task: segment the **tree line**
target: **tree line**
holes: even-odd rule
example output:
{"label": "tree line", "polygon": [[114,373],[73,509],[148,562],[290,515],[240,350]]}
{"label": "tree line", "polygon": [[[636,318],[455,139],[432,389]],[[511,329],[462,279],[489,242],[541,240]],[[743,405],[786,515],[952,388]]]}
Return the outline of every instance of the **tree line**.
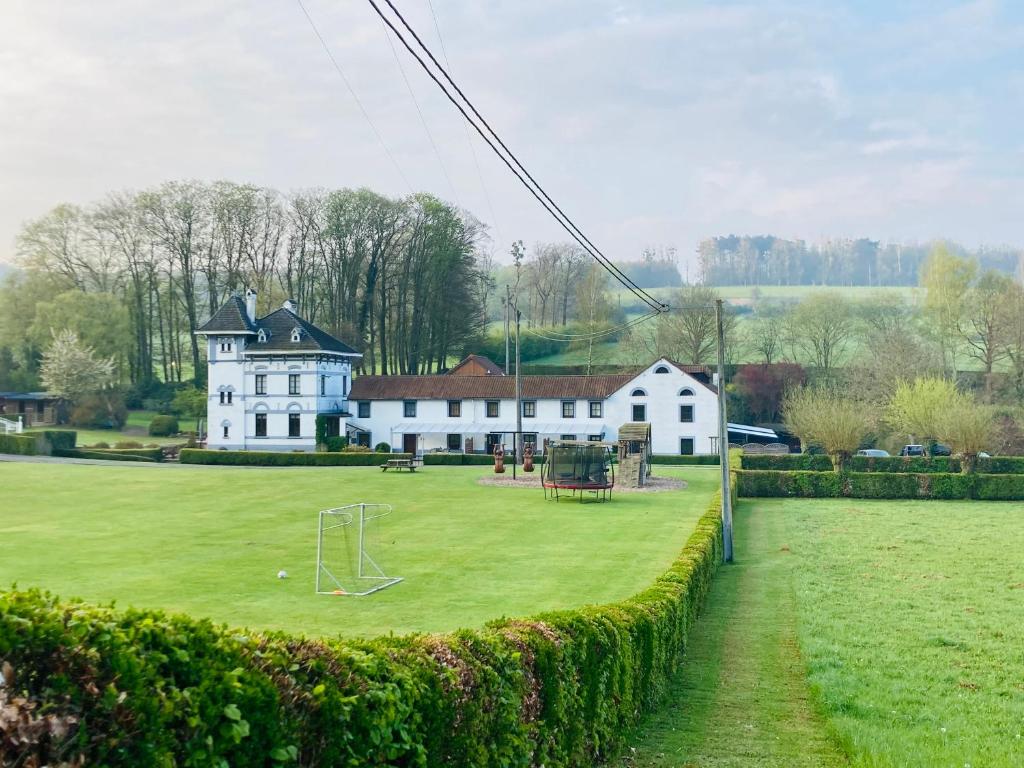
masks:
{"label": "tree line", "polygon": [[[932,249],[932,244],[909,244],[885,243],[865,238],[831,240],[818,244],[808,244],[802,240],[791,240],[770,236],[742,236],[731,235],[705,239],[697,246],[701,281],[707,285],[780,285],[889,286],[913,286],[919,283],[921,271]],[[974,260],[982,270],[993,270],[1008,274],[1024,275],[1024,251],[1008,247],[985,247],[972,251],[949,243],[948,247],[955,255]]]}
{"label": "tree line", "polygon": [[307,190],[284,194],[270,188],[227,182],[172,181],[140,192],[115,193],[89,206],[61,205],[23,227],[17,241],[20,272],[7,278],[0,292],[0,388],[37,387],[40,361],[54,334],[69,328],[99,356],[113,359],[119,381],[144,388],[153,381],[177,382],[206,376],[201,344],[193,332],[231,295],[251,286],[258,290],[260,314],[276,308],[284,298],[296,299],[301,315],[363,352],[362,370],[386,373],[424,373],[441,368],[483,332],[492,280],[485,255],[486,229],[470,214],[424,193],[393,199],[367,189]]}

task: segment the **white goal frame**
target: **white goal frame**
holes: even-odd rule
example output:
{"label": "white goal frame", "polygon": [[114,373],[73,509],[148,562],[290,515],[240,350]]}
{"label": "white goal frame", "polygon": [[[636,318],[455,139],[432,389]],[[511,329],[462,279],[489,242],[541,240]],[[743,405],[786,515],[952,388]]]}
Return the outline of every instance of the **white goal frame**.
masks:
{"label": "white goal frame", "polygon": [[[365,549],[365,538],[366,524],[370,521],[388,516],[394,511],[390,504],[358,503],[319,511],[318,519],[316,593],[321,595],[350,596],[365,596],[401,582],[404,578],[388,576]],[[328,531],[353,526],[357,535],[356,556],[357,560],[355,577],[360,581],[359,588],[368,584],[370,588],[351,590],[336,577],[324,562],[323,557],[324,533]]]}

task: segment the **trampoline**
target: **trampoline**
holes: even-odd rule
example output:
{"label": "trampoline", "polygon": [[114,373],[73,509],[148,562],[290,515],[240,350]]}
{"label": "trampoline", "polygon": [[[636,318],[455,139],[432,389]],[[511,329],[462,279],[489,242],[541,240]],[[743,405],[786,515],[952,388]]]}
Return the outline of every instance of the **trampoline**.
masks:
{"label": "trampoline", "polygon": [[592,442],[559,441],[550,443],[547,450],[541,479],[546,499],[558,500],[563,495],[575,496],[581,503],[587,494],[592,493],[597,501],[610,500],[614,482],[614,467],[612,461],[612,452],[607,445]]}

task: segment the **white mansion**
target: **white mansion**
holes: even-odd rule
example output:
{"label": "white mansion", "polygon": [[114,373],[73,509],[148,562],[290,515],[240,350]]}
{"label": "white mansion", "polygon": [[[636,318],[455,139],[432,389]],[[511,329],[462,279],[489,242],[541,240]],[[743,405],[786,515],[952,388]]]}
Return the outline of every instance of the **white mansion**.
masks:
{"label": "white mansion", "polygon": [[[198,332],[208,337],[208,448],[287,451],[315,449],[316,415],[328,415],[328,435],[346,435],[354,442],[372,447],[384,441],[396,451],[415,453],[437,451],[490,452],[496,443],[512,446],[516,425],[515,377],[505,375],[491,360],[473,355],[445,374],[385,376],[366,375],[351,379],[352,362],[362,356],[346,344],[300,318],[293,302],[262,318],[255,318],[255,293],[248,291],[244,302],[238,296],[228,300]],[[542,450],[546,439],[615,441],[620,426],[631,421],[652,424],[652,449],[656,454],[705,454],[718,452],[717,390],[707,366],[684,365],[662,358],[636,372],[606,375],[522,376],[521,402],[523,439]],[[768,437],[770,431],[730,424],[730,433]]]}

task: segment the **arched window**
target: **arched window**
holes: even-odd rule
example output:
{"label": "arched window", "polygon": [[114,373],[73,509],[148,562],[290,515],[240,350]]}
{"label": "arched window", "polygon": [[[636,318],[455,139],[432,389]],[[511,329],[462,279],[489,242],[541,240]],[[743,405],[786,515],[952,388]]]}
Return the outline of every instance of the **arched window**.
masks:
{"label": "arched window", "polygon": [[694,392],[691,388],[685,387],[679,391],[678,396],[681,397],[690,397],[694,396]]}
{"label": "arched window", "polygon": [[664,365],[659,365],[654,371],[655,374],[667,374],[670,372],[668,367]]}
{"label": "arched window", "polygon": [[301,329],[297,327],[292,330],[291,337],[291,341],[294,343],[301,341]]}
{"label": "arched window", "polygon": [[631,394],[632,397],[646,397],[647,395],[646,391],[641,388],[637,388],[632,391]]}
{"label": "arched window", "polygon": [[267,339],[267,335],[265,330],[261,328],[258,332],[257,337],[258,343],[266,343]]}

